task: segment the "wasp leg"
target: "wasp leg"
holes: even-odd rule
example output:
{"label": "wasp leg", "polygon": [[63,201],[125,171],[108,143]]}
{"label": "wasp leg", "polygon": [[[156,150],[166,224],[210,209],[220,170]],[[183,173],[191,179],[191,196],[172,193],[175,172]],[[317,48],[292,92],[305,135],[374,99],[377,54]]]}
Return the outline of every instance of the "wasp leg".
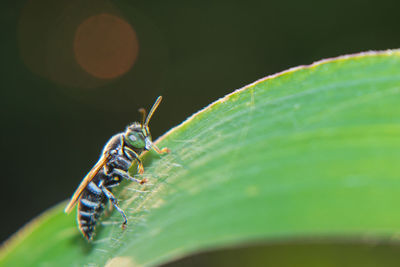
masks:
{"label": "wasp leg", "polygon": [[102,184],[100,184],[100,188],[102,191],[111,202],[116,209],[122,216],[124,220],[125,221],[122,224],[123,229],[127,223],[127,219],[125,214],[123,210],[118,206],[118,202],[114,195]]}
{"label": "wasp leg", "polygon": [[[137,161],[138,165],[138,172],[139,174],[143,174],[144,173],[144,169],[142,161],[140,159],[138,154],[134,151],[128,147],[124,147],[123,150],[124,154],[130,158],[132,158],[132,157]],[[129,153],[129,155],[128,156],[125,150],[126,149]]]}
{"label": "wasp leg", "polygon": [[163,154],[171,152],[170,151],[170,149],[165,147],[160,150],[154,143],[152,146],[155,151],[159,154]]}
{"label": "wasp leg", "polygon": [[113,169],[113,170],[110,175],[113,177],[116,176],[121,178],[124,179],[130,180],[136,182],[140,184],[147,182],[147,179],[144,179],[140,180],[132,177],[126,172],[122,170],[118,169]]}

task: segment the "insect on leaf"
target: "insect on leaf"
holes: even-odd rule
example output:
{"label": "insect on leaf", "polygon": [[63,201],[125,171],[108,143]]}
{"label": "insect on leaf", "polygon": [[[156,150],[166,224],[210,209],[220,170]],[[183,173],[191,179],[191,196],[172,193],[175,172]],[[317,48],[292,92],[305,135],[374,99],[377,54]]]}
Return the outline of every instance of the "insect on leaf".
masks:
{"label": "insect on leaf", "polygon": [[[102,226],[92,244],[88,245],[79,235],[74,216],[65,216],[62,204],[42,215],[1,249],[0,266],[102,266],[124,261],[134,265],[156,266],[195,253],[225,248],[235,248],[255,244],[242,253],[217,253],[209,257],[217,262],[228,254],[238,264],[242,255],[253,255],[244,262],[258,261],[274,266],[292,266],[300,261],[306,266],[315,266],[315,260],[321,265],[343,266],[343,258],[348,266],[370,266],[374,263],[398,262],[398,247],[392,248],[384,242],[396,239],[400,223],[400,213],[397,205],[400,201],[400,51],[364,53],[321,61],[315,64],[296,68],[262,79],[216,101],[161,137],[157,143],[161,147],[169,147],[172,152],[162,158],[153,153],[145,154],[145,177],[149,179],[148,185],[128,184],[115,194],[130,220],[125,231],[120,228],[121,218],[117,212],[102,220]],[[320,240],[324,245],[306,245]]]}

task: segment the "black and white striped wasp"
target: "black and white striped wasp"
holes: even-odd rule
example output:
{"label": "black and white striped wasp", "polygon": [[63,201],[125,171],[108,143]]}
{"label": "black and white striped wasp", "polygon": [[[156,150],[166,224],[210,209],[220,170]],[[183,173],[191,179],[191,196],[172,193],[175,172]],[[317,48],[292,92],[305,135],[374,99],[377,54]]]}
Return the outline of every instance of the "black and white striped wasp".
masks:
{"label": "black and white striped wasp", "polygon": [[127,223],[127,219],[125,213],[118,205],[118,201],[112,193],[112,188],[119,185],[123,179],[134,181],[141,184],[145,183],[147,179],[139,180],[129,175],[128,170],[135,160],[138,164],[138,173],[142,174],[144,171],[143,165],[139,157],[142,152],[152,148],[159,154],[165,153],[169,151],[167,148],[159,149],[152,141],[148,125],[151,118],[161,101],[163,97],[159,96],[150,111],[147,117],[144,109],[139,110],[143,116],[142,123],[135,122],[128,126],[124,132],[114,135],[106,144],[98,161],[84,178],[73,195],[65,210],[66,213],[70,213],[74,206],[78,203],[77,219],[79,228],[85,238],[90,241],[93,237],[96,224],[104,209],[105,204],[109,201],[122,216],[124,220],[122,224],[123,228]]}

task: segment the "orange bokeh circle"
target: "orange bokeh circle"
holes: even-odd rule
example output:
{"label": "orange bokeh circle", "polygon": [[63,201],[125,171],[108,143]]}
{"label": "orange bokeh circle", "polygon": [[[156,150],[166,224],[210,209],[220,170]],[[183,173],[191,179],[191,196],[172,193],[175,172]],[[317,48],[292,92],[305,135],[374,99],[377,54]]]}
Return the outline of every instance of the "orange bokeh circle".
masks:
{"label": "orange bokeh circle", "polygon": [[133,65],[138,55],[139,47],[136,33],[129,23],[122,19],[114,15],[108,14],[100,14],[88,18],[79,25],[76,31],[74,41],[74,52],[76,60],[83,69],[90,74],[98,78],[105,79],[110,79],[118,77],[126,73]]}

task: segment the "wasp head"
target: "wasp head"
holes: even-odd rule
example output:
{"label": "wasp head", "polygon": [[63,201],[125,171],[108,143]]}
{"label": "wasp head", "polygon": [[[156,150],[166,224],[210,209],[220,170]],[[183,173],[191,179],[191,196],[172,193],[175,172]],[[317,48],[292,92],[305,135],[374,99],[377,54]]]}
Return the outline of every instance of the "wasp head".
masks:
{"label": "wasp head", "polygon": [[148,150],[154,146],[152,140],[148,125],[150,120],[150,119],[160,103],[163,97],[159,96],[150,111],[146,117],[146,112],[143,108],[139,110],[143,116],[142,123],[133,123],[132,125],[128,126],[125,132],[125,139],[128,144],[132,147],[137,149],[141,149]]}
{"label": "wasp head", "polygon": [[150,149],[152,145],[150,131],[149,133],[148,127],[142,127],[142,125],[138,123],[135,123],[129,126],[128,126],[125,132],[125,140],[130,147],[137,149],[141,149],[148,150]]}

